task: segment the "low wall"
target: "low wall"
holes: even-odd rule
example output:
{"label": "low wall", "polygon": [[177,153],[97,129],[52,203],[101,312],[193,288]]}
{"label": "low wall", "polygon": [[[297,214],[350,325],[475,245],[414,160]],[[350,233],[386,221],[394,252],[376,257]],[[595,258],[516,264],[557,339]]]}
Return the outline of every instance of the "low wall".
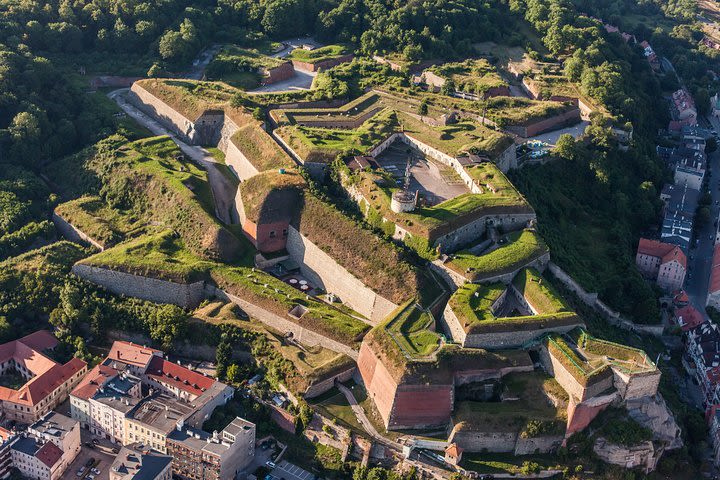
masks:
{"label": "low wall", "polygon": [[52,217],[52,221],[56,228],[63,237],[72,242],[87,245],[91,245],[103,252],[104,248],[102,244],[83,232],[78,228],[74,226],[58,214],[53,212]]}
{"label": "low wall", "polygon": [[564,438],[562,435],[548,436],[543,436],[531,438],[524,438],[519,435],[514,450],[514,455],[525,455],[551,453],[557,450],[557,448],[561,446]]}
{"label": "low wall", "polygon": [[264,76],[261,81],[261,85],[268,85],[282,81],[292,78],[295,74],[294,68],[291,62],[287,61],[278,66],[273,68],[267,69],[262,72]]}
{"label": "low wall", "polygon": [[290,255],[300,266],[302,272],[311,283],[337,295],[342,301],[370,320],[370,323],[374,325],[386,318],[398,306],[365,286],[362,282],[340,265],[292,226],[289,226],[286,247]]}
{"label": "low wall", "polygon": [[451,433],[447,442],[455,443],[466,452],[477,452],[500,453],[514,452],[517,444],[517,440],[519,436],[517,432],[489,432],[475,431],[460,429],[456,426]]}
{"label": "low wall", "polygon": [[72,272],[80,278],[104,287],[113,293],[138,298],[156,303],[174,304],[183,308],[191,309],[197,307],[204,298],[204,281],[187,284],[181,284],[169,281],[140,276],[112,270],[80,264],[75,264],[72,268]]}
{"label": "low wall", "polygon": [[559,128],[576,124],[582,121],[580,108],[574,108],[569,111],[522,126],[509,126],[505,128],[510,132],[525,138],[530,137],[549,131],[555,130]]}
{"label": "low wall", "polygon": [[574,293],[587,305],[594,309],[611,324],[627,331],[648,333],[657,337],[661,337],[664,330],[663,325],[644,325],[636,324],[624,318],[617,312],[613,310],[598,298],[597,293],[590,293],[586,291],[568,274],[552,261],[548,263],[548,270],[567,288]]}
{"label": "low wall", "polygon": [[310,346],[319,345],[339,353],[347,355],[356,361],[358,357],[358,352],[346,345],[307,329],[287,319],[281,317],[275,314],[233,295],[211,286],[207,288],[209,293],[221,299],[235,303],[239,306],[251,317],[258,320],[276,330],[282,333],[288,332],[292,333],[295,340],[305,345]]}
{"label": "low wall", "polygon": [[326,70],[333,67],[353,60],[354,56],[353,54],[347,54],[342,56],[314,63],[305,62],[297,60],[292,60],[292,64],[297,69],[313,72],[316,72],[322,69]]}
{"label": "low wall", "polygon": [[315,382],[307,388],[303,395],[303,398],[308,399],[319,396],[333,388],[336,382],[346,382],[353,378],[358,369],[354,366],[346,370],[320,381]]}
{"label": "low wall", "polygon": [[491,221],[494,227],[498,227],[506,231],[520,230],[526,227],[530,221],[536,219],[535,213],[519,213],[515,214],[493,214],[483,216],[458,228],[447,234],[441,236],[433,242],[433,246],[441,246],[442,252],[453,252],[478,239],[484,235],[487,229],[488,222]]}
{"label": "low wall", "polygon": [[[565,333],[579,326],[585,326],[578,318],[578,322],[570,325],[554,326],[532,330],[513,330],[505,332],[474,334],[467,335],[463,346],[467,348],[481,348],[490,350],[497,349],[517,348],[547,333],[553,332],[558,333]],[[512,325],[507,328],[511,329]]]}

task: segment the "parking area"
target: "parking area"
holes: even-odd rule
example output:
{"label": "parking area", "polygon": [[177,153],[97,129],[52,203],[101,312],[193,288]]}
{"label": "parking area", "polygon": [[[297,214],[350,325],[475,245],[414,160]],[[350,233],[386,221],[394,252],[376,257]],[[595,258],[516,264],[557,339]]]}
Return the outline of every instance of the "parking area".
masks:
{"label": "parking area", "polygon": [[272,470],[271,475],[273,478],[281,480],[314,480],[315,475],[295,465],[283,460]]}
{"label": "parking area", "polygon": [[410,173],[411,178],[409,187],[410,191],[419,190],[426,204],[434,205],[461,195],[469,191],[457,173],[450,167],[435,161],[427,157],[421,152],[400,141],[396,141],[387,149],[377,156],[376,160],[381,167],[389,172],[401,183],[404,178],[408,157],[411,157]]}
{"label": "parking area", "polygon": [[[109,480],[109,470],[111,465],[114,460],[113,456],[100,451],[97,449],[92,449],[83,445],[80,452],[74,461],[61,477],[62,480]],[[94,459],[94,466],[100,473],[95,475],[86,467],[79,477],[78,472],[82,467],[87,465],[90,459]]]}

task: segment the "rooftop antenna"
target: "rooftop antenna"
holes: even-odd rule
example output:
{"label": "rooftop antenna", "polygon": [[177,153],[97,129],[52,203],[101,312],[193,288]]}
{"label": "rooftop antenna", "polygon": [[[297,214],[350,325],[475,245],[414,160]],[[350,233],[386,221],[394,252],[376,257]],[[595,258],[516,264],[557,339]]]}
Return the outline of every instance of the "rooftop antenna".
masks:
{"label": "rooftop antenna", "polygon": [[406,167],[404,176],[404,180],[403,189],[405,192],[409,191],[410,181],[410,174],[411,160],[413,156],[411,153],[407,158]]}

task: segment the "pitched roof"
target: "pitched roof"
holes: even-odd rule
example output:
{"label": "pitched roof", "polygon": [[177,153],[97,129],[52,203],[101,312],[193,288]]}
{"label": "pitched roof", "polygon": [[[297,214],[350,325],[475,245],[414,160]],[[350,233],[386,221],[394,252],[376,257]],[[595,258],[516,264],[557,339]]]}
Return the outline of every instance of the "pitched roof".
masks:
{"label": "pitched roof", "polygon": [[93,397],[99,388],[119,373],[118,371],[108,366],[100,364],[95,367],[86,375],[83,378],[71,393],[73,396],[87,400]]}
{"label": "pitched roof", "polygon": [[49,468],[51,468],[61,459],[63,452],[58,446],[51,442],[47,442],[35,453],[35,457],[37,458],[44,464]]}
{"label": "pitched roof", "polygon": [[710,279],[708,289],[708,293],[711,294],[720,291],[720,243],[714,246],[714,251],[712,259]]}
{"label": "pitched roof", "polygon": [[455,443],[451,443],[445,450],[445,453],[451,456],[456,458],[460,456],[464,450]]}
{"label": "pitched roof", "polygon": [[215,380],[177,364],[166,360],[160,357],[153,357],[145,373],[151,378],[163,383],[168,384],[187,392],[198,396],[213,385]]}
{"label": "pitched roof", "polygon": [[78,358],[74,358],[64,365],[59,364],[39,352],[54,347],[58,342],[49,332],[41,330],[20,339],[0,345],[0,364],[11,359],[33,373],[34,377],[17,390],[4,387],[0,387],[0,400],[29,405],[33,405],[38,403],[76,373],[86,367],[86,363]]}
{"label": "pitched roof", "polygon": [[684,332],[696,327],[704,322],[705,319],[701,312],[691,305],[686,306],[675,310],[675,317]]}
{"label": "pitched roof", "polygon": [[146,367],[153,356],[162,355],[163,351],[135,344],[131,342],[121,341],[115,341],[112,346],[107,358],[111,360],[119,361],[123,363],[140,367]]}
{"label": "pitched roof", "polygon": [[687,259],[681,248],[675,245],[645,238],[641,238],[638,247],[637,253],[661,258],[661,264],[676,260],[683,268],[687,268]]}

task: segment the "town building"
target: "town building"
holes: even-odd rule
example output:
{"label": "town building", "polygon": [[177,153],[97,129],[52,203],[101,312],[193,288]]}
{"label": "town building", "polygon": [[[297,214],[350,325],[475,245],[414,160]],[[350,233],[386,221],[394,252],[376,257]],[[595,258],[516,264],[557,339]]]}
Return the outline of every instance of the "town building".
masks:
{"label": "town building", "polygon": [[123,445],[141,443],[154,450],[163,453],[167,453],[166,442],[168,435],[175,429],[178,422],[184,423],[189,416],[194,412],[194,408],[189,404],[164,393],[147,396],[129,412],[125,420]]}
{"label": "town building", "polygon": [[52,442],[41,443],[36,438],[24,435],[15,440],[11,447],[11,453],[13,466],[26,478],[41,480],[55,480],[61,477],[64,471],[61,467],[63,465],[62,460],[63,452]]}
{"label": "town building", "polygon": [[123,447],[119,452],[110,468],[109,476],[109,480],[171,480],[172,476],[172,457],[166,455],[162,455],[146,450],[143,445],[134,445],[133,448]]}
{"label": "town building", "polygon": [[165,452],[165,438],[178,421],[199,428],[218,406],[225,404],[234,394],[234,388],[190,369],[164,359],[162,351],[127,342],[115,341],[106,359],[92,370],[72,392],[70,401],[71,415],[94,434],[124,445],[141,443],[159,452]]}
{"label": "town building", "polygon": [[22,423],[33,423],[66,399],[69,393],[87,371],[87,363],[75,357],[65,364],[59,364],[42,353],[54,349],[59,341],[46,330],[40,330],[17,340],[0,345],[0,375],[14,377],[26,382],[16,390],[4,386],[0,387],[0,401],[2,412],[6,418]]}
{"label": "town building", "polygon": [[686,339],[686,354],[702,392],[704,406],[719,404],[717,388],[720,377],[720,328],[712,322],[703,322],[694,329],[688,330]]}
{"label": "town building", "polygon": [[697,310],[694,306],[688,304],[688,305],[678,308],[674,311],[674,316],[677,323],[681,328],[683,332],[686,332],[697,327],[705,321],[705,318],[702,313]]}
{"label": "town building", "polygon": [[40,442],[50,442],[54,444],[62,451],[59,468],[63,471],[67,469],[77,456],[81,449],[81,445],[80,426],[78,421],[54,411],[47,414],[41,419],[33,424],[28,428],[28,432]]}
{"label": "town building", "polygon": [[178,478],[186,480],[215,480],[233,478],[253,461],[255,444],[255,424],[238,417],[220,432],[208,433],[197,429],[187,428],[180,424],[168,436],[167,446],[168,454],[173,457],[173,473]]}
{"label": "town building", "polygon": [[716,244],[714,248],[711,266],[710,278],[708,286],[708,293],[706,303],[706,305],[720,310],[720,244]]}
{"label": "town building", "polygon": [[697,125],[697,110],[695,106],[694,100],[686,88],[682,88],[672,93],[671,99],[671,114],[673,121],[671,121],[670,130],[681,131],[684,126],[692,126]]}
{"label": "town building", "polygon": [[462,459],[463,449],[455,443],[452,443],[446,447],[445,450],[444,460],[449,464],[455,466],[459,465]]}
{"label": "town building", "polygon": [[0,478],[5,478],[9,476],[13,467],[12,462],[11,444],[17,439],[16,434],[4,428],[0,427]]}
{"label": "town building", "polygon": [[704,154],[696,150],[689,149],[684,149],[684,151],[689,150],[693,152],[691,155],[684,155],[677,160],[674,169],[674,184],[680,186],[685,186],[689,189],[700,191],[705,176],[706,168]]}
{"label": "town building", "polygon": [[685,255],[679,246],[645,238],[640,238],[636,256],[636,264],[638,268],[645,277],[654,280],[660,288],[669,291],[676,290],[682,288],[684,282],[687,266],[687,260]]}

